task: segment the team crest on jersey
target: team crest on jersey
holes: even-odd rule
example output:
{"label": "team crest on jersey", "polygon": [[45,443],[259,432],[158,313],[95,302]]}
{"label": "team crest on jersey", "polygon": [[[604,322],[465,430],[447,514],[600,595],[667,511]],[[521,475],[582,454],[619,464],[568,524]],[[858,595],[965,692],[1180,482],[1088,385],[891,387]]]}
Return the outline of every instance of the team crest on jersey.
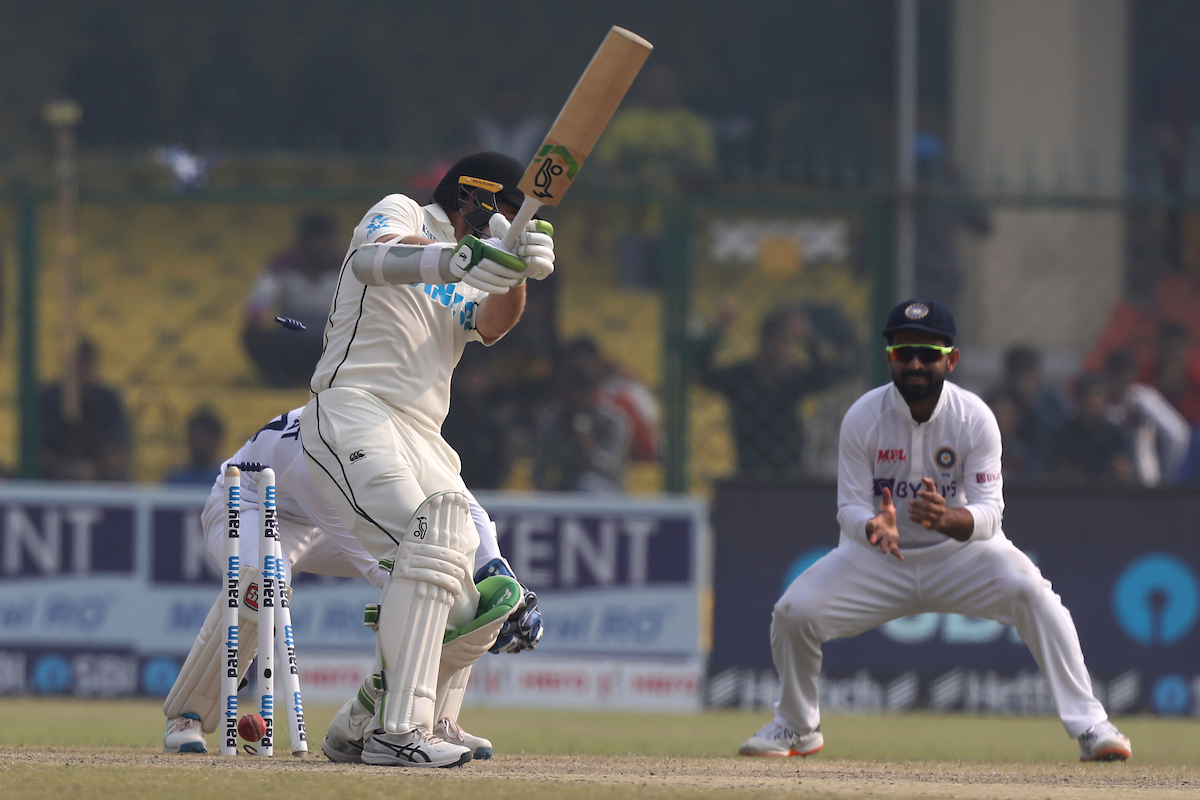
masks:
{"label": "team crest on jersey", "polygon": [[943,470],[950,470],[957,464],[957,454],[955,450],[949,447],[942,447],[935,452],[935,461],[939,468]]}
{"label": "team crest on jersey", "polygon": [[905,309],[904,313],[907,318],[911,320],[918,320],[924,318],[929,314],[929,307],[923,303],[916,302],[911,304]]}

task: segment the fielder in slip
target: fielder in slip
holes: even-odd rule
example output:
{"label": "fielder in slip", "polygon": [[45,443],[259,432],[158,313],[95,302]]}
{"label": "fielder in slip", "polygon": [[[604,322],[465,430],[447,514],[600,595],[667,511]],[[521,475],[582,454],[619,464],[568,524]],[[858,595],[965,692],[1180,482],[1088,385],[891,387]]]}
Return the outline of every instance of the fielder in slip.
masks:
{"label": "fielder in slip", "polygon": [[[953,345],[956,327],[950,311],[936,302],[909,300],[892,310],[883,333],[893,383],[869,391],[850,408],[842,424],[839,451],[838,512],[841,535],[838,547],[811,566],[788,587],[774,608],[770,634],[774,661],[783,689],[772,720],[743,744],[739,753],[749,756],[809,756],[823,748],[817,690],[824,642],[857,635],[896,618],[927,612],[956,613],[1014,625],[1044,674],[1060,718],[1070,736],[1078,738],[1082,761],[1130,759],[1130,741],[1118,731],[1093,693],[1072,617],[1032,561],[1006,538],[1002,530],[1001,436],[993,414],[978,396],[943,380],[956,366],[960,355]],[[892,498],[907,501],[907,508],[896,509]]]}
{"label": "fielder in slip", "polygon": [[[223,465],[201,516],[210,555],[219,562],[225,535],[225,466],[255,462],[270,465],[276,473],[276,497],[283,570],[289,586],[293,572],[363,578],[382,589],[389,576],[345,528],[312,481],[299,440],[299,408],[272,420]],[[474,758],[489,758],[493,752],[490,740],[464,732],[456,723],[472,664],[486,651],[515,653],[535,647],[543,632],[535,594],[521,589],[519,604],[506,619],[454,638],[443,650],[444,680],[440,680],[434,734],[471,750]],[[220,708],[219,675],[224,653],[219,627],[221,591],[163,707],[168,720],[164,738],[164,752],[206,753],[204,732],[216,730],[224,709]],[[332,761],[357,762],[373,711],[370,707],[381,695],[374,675],[367,677],[359,694],[342,709],[333,722],[321,748]],[[245,536],[241,546],[243,600],[239,610],[239,679],[245,675],[257,651],[257,609],[246,602],[247,588],[255,582],[258,572],[257,536]],[[491,519],[468,492],[471,518],[480,540],[473,569],[476,583],[494,575],[514,576],[499,550]],[[249,472],[242,476],[242,530],[257,531],[259,507],[256,474]]]}

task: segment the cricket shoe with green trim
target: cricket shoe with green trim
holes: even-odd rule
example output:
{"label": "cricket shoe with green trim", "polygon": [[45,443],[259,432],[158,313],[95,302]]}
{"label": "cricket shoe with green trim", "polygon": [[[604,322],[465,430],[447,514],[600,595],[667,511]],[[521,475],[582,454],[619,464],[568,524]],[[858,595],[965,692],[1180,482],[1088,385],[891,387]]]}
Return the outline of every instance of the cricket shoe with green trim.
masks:
{"label": "cricket shoe with green trim", "polygon": [[167,720],[163,738],[164,748],[164,753],[207,753],[206,741],[202,729],[199,715],[192,712],[186,712],[179,717],[173,718]]}
{"label": "cricket shoe with green trim", "polygon": [[1110,721],[1106,719],[1090,728],[1078,738],[1081,750],[1080,760],[1085,762],[1096,761],[1121,761],[1128,760],[1132,755],[1130,740],[1119,731]]}
{"label": "cricket shoe with green trim", "polygon": [[765,757],[810,756],[823,749],[823,736],[819,729],[803,736],[791,728],[772,721],[743,743],[739,749],[739,755]]}
{"label": "cricket shoe with green trim", "polygon": [[415,767],[423,768],[434,767],[458,767],[472,760],[472,751],[467,747],[451,743],[429,733],[425,728],[418,726],[405,733],[399,734],[376,732],[365,741],[362,753],[362,762],[373,765]]}
{"label": "cricket shoe with green trim", "polygon": [[486,760],[491,758],[493,754],[492,743],[485,738],[471,734],[462,729],[455,721],[448,718],[443,718],[436,723],[433,730],[434,735],[448,742],[468,748],[472,751],[474,760]]}

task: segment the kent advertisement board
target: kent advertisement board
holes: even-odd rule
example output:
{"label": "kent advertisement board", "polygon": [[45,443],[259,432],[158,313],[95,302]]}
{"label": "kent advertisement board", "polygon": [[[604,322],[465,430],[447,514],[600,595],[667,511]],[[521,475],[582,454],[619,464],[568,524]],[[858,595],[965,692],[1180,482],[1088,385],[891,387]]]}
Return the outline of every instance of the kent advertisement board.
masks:
{"label": "kent advertisement board", "polygon": [[[24,483],[0,486],[0,693],[71,694],[94,696],[165,695],[212,604],[219,585],[216,566],[208,556],[199,517],[207,491]],[[598,499],[533,495],[480,495],[495,520],[501,547],[525,584],[538,592],[546,628],[543,644],[533,653],[485,657],[471,691],[480,701],[498,705],[541,684],[549,704],[638,703],[657,696],[662,706],[699,705],[703,678],[701,607],[707,594],[706,529],[703,505],[689,500]],[[378,600],[378,591],[364,581],[301,575],[294,580],[293,619],[302,679],[312,677],[305,696],[315,701],[344,699],[371,666],[375,638],[362,623],[364,605]]]}
{"label": "kent advertisement board", "polygon": [[[1113,713],[1200,714],[1200,546],[1191,532],[1200,509],[1200,493],[1193,489],[1092,488],[1006,486],[1003,530],[1039,567],[1072,614],[1097,695]],[[718,485],[712,511],[714,543],[714,624],[708,702],[718,706],[764,707],[777,698],[779,688],[770,657],[769,630],[772,608],[785,587],[812,562],[839,543],[835,484],[759,484],[730,481]],[[831,710],[901,709],[915,706],[1009,713],[1054,711],[1045,682],[1015,629],[990,621],[949,614],[926,614],[896,620],[857,637],[828,643],[824,648],[822,703]],[[864,557],[884,557],[864,548]]]}

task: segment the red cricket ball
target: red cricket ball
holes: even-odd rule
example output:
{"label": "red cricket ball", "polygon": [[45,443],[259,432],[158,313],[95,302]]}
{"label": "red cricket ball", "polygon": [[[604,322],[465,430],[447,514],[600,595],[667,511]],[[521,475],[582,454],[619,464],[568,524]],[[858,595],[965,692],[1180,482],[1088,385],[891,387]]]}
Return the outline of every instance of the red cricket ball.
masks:
{"label": "red cricket ball", "polygon": [[251,713],[241,717],[237,725],[238,732],[242,739],[247,741],[256,743],[262,739],[266,732],[266,725],[261,715],[257,713]]}

